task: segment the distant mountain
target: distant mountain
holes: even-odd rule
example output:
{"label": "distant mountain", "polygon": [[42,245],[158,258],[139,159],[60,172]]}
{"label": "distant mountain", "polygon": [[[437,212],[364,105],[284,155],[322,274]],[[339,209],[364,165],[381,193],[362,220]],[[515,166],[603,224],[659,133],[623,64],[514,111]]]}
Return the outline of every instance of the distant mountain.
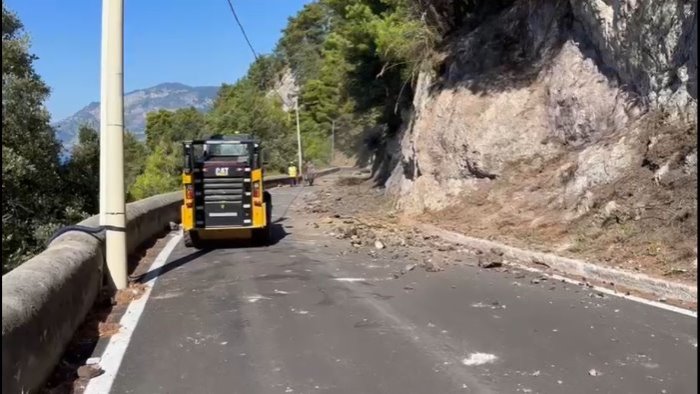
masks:
{"label": "distant mountain", "polygon": [[[210,109],[220,87],[211,86],[193,87],[178,83],[163,83],[156,86],[127,93],[124,100],[125,124],[126,129],[136,134],[140,139],[144,138],[145,123],[147,113],[161,109],[172,110],[191,107],[204,111]],[[99,129],[100,107],[100,102],[93,102],[88,105],[73,115],[54,124],[58,138],[68,151],[77,142],[79,125],[87,124]]]}

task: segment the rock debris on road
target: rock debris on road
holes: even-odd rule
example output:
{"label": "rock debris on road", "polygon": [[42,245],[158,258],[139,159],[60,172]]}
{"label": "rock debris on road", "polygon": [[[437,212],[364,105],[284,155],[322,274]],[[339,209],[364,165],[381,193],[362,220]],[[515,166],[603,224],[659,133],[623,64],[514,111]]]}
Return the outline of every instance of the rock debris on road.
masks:
{"label": "rock debris on road", "polygon": [[377,191],[355,181],[336,184],[337,176],[317,179],[317,186],[274,189],[275,241],[273,246],[222,248],[197,253],[178,245],[164,267],[129,345],[112,388],[113,393],[551,393],[697,393],[696,319],[615,297],[597,297],[584,285],[576,286],[496,264],[503,257],[493,253],[485,256],[423,235],[398,220]]}

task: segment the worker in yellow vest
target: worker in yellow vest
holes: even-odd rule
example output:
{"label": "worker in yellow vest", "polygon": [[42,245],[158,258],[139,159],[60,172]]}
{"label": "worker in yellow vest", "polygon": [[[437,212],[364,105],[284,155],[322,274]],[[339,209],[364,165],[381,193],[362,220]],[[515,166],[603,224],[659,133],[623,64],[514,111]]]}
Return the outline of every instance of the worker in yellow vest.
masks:
{"label": "worker in yellow vest", "polygon": [[298,174],[297,167],[292,163],[291,162],[288,168],[288,174],[291,179],[292,186],[296,186]]}

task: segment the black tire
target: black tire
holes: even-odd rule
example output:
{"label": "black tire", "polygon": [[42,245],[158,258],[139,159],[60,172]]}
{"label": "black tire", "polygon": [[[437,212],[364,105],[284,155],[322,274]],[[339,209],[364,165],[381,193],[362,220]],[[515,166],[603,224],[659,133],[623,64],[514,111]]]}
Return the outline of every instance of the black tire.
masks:
{"label": "black tire", "polygon": [[253,232],[253,241],[255,245],[260,246],[269,246],[271,238],[270,233],[270,227],[269,225],[262,228],[254,229]]}
{"label": "black tire", "polygon": [[267,191],[264,191],[263,196],[264,203],[266,204],[266,222],[269,224],[271,222],[272,208],[272,198],[271,194]]}
{"label": "black tire", "polygon": [[263,246],[267,246],[271,243],[272,237],[272,222],[271,224],[272,216],[272,205],[271,196],[268,192],[264,192],[264,200],[266,204],[266,226],[262,228],[256,229],[253,230],[253,240],[256,245]]}
{"label": "black tire", "polygon": [[185,231],[183,235],[183,237],[184,245],[189,248],[201,249],[202,247],[202,242],[197,233],[193,231]]}

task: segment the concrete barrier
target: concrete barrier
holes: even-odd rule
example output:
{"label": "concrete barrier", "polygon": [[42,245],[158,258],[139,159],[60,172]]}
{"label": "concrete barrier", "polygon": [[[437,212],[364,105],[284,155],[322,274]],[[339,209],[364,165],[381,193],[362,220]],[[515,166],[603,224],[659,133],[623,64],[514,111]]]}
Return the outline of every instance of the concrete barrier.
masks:
{"label": "concrete barrier", "polygon": [[[55,239],[45,250],[2,277],[2,393],[31,393],[39,391],[43,384],[50,375],[76,331],[93,305],[103,283],[104,255],[104,235],[91,235],[79,232],[68,232]],[[127,250],[130,254],[146,241],[166,230],[170,222],[179,222],[183,193],[178,191],[148,198],[127,205]],[[284,175],[265,177],[265,186],[269,188],[290,182],[291,177]],[[78,224],[94,228],[99,226],[99,216],[93,216]],[[339,168],[328,168],[317,172],[317,177],[335,172]]]}
{"label": "concrete barrier", "polygon": [[[104,258],[103,247],[103,235],[93,235],[77,232],[68,232],[55,239],[45,251],[34,257],[2,277],[2,393],[16,393],[37,392],[53,370],[74,334],[92,306],[102,286]],[[144,199],[127,205],[127,248],[129,253],[134,252],[139,245],[164,231],[171,221],[178,221],[182,192],[175,192]],[[95,227],[99,224],[99,217],[93,216],[80,223],[81,225]]]}
{"label": "concrete barrier", "polygon": [[[294,178],[287,175],[274,175],[265,177],[264,182],[265,187],[268,188],[276,187],[277,186],[291,184],[291,180]],[[316,177],[318,177],[334,173],[341,169],[338,167],[332,167],[316,171]],[[298,182],[302,182],[302,177],[300,176],[296,178]]]}

